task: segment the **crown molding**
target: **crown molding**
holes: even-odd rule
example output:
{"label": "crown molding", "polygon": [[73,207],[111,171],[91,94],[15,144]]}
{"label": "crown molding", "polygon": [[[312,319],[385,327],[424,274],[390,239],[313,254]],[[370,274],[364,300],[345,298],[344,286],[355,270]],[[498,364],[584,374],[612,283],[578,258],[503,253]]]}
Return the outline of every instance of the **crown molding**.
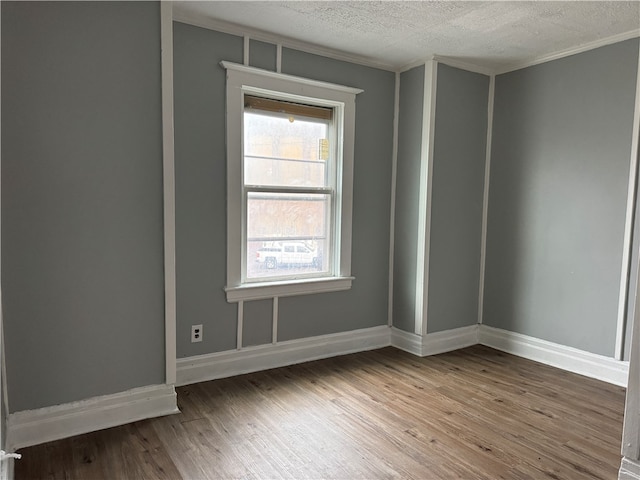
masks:
{"label": "crown molding", "polygon": [[635,38],[640,37],[640,29],[633,30],[597,40],[542,56],[532,58],[528,60],[507,65],[496,69],[494,73],[497,75],[507,73],[529,67],[574,55],[612,44]]}
{"label": "crown molding", "polygon": [[343,61],[377,69],[394,72],[398,69],[394,66],[365,56],[356,55],[334,49],[328,48],[259,30],[233,23],[219,20],[207,16],[194,14],[182,9],[179,2],[174,3],[173,17],[174,21],[241,37],[248,37],[255,40],[270,43],[284,47],[330,58],[336,60]]}
{"label": "crown molding", "polygon": [[495,69],[488,66],[460,60],[453,57],[442,56],[438,55],[431,57],[439,63],[447,65],[451,67],[458,68],[464,70],[489,76],[494,75]]}
{"label": "crown molding", "polygon": [[492,66],[485,64],[465,61],[443,55],[432,54],[404,65],[400,67],[368,57],[349,53],[286,37],[281,36],[264,31],[190,12],[183,9],[180,2],[175,2],[173,10],[173,17],[174,21],[233,35],[248,38],[273,44],[277,46],[293,49],[338,60],[387,71],[400,73],[404,72],[433,60],[457,68],[490,76],[503,74],[581,53],[604,46],[635,38],[640,37],[640,29],[636,29],[582,44],[577,46],[521,61],[499,66]]}

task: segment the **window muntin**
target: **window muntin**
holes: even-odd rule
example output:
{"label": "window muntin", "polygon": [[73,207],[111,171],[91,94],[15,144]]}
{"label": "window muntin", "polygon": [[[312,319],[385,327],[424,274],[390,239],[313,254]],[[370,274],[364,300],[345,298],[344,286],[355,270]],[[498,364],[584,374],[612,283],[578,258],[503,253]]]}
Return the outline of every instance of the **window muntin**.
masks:
{"label": "window muntin", "polygon": [[336,212],[336,153],[328,147],[336,137],[335,109],[288,102],[245,94],[243,121],[244,148],[243,155],[243,189],[246,207],[245,237],[243,241],[243,282],[291,279],[301,279],[334,275],[335,257],[335,241],[331,224]]}

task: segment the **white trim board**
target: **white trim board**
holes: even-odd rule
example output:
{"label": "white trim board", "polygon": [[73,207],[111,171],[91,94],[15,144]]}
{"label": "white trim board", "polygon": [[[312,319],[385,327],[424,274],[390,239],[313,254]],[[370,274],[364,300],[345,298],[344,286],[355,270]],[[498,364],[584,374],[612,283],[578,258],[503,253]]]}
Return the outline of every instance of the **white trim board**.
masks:
{"label": "white trim board", "polygon": [[488,103],[487,114],[487,128],[485,158],[485,165],[483,195],[482,220],[481,233],[480,262],[479,286],[478,299],[478,324],[483,324],[483,318],[484,295],[485,281],[486,259],[489,199],[490,179],[491,154],[493,131],[493,123],[495,96],[495,76],[490,74],[489,81]]}
{"label": "white trim board", "polygon": [[440,332],[432,333],[422,336],[395,328],[391,329],[391,345],[397,348],[421,357],[445,353],[478,344],[478,325],[467,326]]}
{"label": "white trim board", "polygon": [[596,354],[525,335],[483,325],[479,325],[479,343],[492,348],[568,371],[617,385],[626,387],[628,376],[629,362],[619,361],[612,358]]}
{"label": "white trim board", "polygon": [[291,365],[325,358],[381,348],[390,345],[390,328],[386,325],[363,329],[294,340],[234,350],[178,359],[177,364],[177,385],[185,385]]}
{"label": "white trim board", "polygon": [[400,84],[401,78],[400,73],[395,72],[394,97],[394,109],[393,130],[392,153],[391,191],[390,198],[390,226],[389,249],[388,302],[388,326],[392,327],[393,321],[393,304],[394,282],[394,265],[395,243],[395,218],[397,182],[397,171],[399,139],[399,122],[400,110],[399,106],[400,98]]}
{"label": "white trim board", "polygon": [[163,163],[163,182],[164,270],[165,312],[165,383],[170,384],[175,383],[176,333],[176,256],[175,233],[175,171],[174,128],[173,65],[173,43],[172,2],[161,2],[161,39],[162,115]]}
{"label": "white trim board", "polygon": [[637,460],[633,460],[625,457],[623,457],[620,468],[618,476],[618,480],[640,480],[640,464]]}
{"label": "white trim board", "polygon": [[17,412],[9,415],[8,428],[8,451],[13,450],[129,423],[136,421],[175,413],[179,413],[175,389],[172,385],[155,385],[134,389],[114,394],[96,397],[76,402],[37,409]]}

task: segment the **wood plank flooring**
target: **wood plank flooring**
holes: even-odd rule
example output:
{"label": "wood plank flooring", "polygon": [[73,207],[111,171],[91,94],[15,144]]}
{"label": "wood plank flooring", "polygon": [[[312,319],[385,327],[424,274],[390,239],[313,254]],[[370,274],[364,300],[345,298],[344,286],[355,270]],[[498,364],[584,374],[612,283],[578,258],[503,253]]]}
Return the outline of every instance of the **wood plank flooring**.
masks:
{"label": "wood plank flooring", "polygon": [[420,359],[392,347],[178,388],[180,414],[141,422],[24,449],[22,459],[16,463],[16,479],[301,479],[368,479],[391,478],[439,479],[616,479],[619,466],[625,390],[477,345],[460,351]]}

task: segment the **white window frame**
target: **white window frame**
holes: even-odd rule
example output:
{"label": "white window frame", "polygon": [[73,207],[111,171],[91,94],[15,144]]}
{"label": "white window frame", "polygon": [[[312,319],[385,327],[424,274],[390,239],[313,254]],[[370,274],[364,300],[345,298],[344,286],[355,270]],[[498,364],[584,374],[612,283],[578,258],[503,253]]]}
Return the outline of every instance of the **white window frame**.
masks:
{"label": "white window frame", "polygon": [[[228,302],[233,302],[346,290],[352,287],[351,264],[353,184],[355,124],[355,96],[364,90],[277,73],[224,61],[220,63],[227,71],[226,104],[227,179],[227,283],[225,290]],[[278,98],[296,99],[301,102],[338,107],[343,114],[342,129],[337,132],[341,139],[341,160],[337,165],[335,206],[336,218],[332,226],[335,230],[333,247],[336,264],[333,275],[308,278],[243,282],[242,250],[246,220],[246,209],[243,190],[243,122],[245,93],[251,94],[262,93]]]}

